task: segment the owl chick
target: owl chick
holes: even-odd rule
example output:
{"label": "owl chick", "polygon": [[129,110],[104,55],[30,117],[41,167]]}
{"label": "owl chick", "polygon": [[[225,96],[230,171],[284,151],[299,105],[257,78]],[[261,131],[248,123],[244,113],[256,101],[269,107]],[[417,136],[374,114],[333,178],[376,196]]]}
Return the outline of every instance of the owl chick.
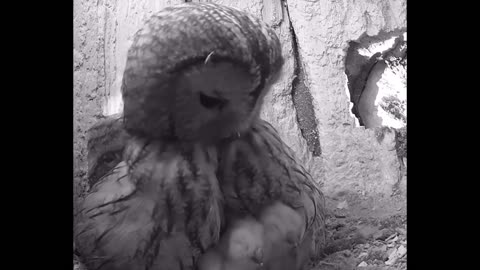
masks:
{"label": "owl chick", "polygon": [[263,265],[264,247],[264,229],[263,225],[251,217],[238,219],[229,223],[229,227],[222,236],[219,243],[202,256],[199,261],[198,270],[250,270],[261,269]]}
{"label": "owl chick", "polygon": [[305,218],[299,212],[280,202],[275,202],[274,204],[265,208],[260,217],[261,222],[264,227],[265,233],[265,238],[264,243],[266,252],[265,257],[265,269],[270,270],[300,270],[308,260],[308,248],[305,244],[312,239],[304,239],[305,227]]}
{"label": "owl chick", "polygon": [[275,79],[283,63],[280,43],[274,31],[259,19],[239,10],[224,6],[210,3],[186,3],[166,8],[152,16],[134,36],[133,43],[129,50],[121,88],[124,103],[125,129],[131,134],[158,139],[169,140],[212,142],[246,130],[257,117],[264,96]]}
{"label": "owl chick", "polygon": [[95,184],[83,203],[80,216],[74,228],[76,247],[84,264],[90,269],[108,270],[119,269],[146,269],[167,270],[194,269],[198,257],[219,240],[222,215],[221,196],[215,174],[217,167],[216,150],[199,144],[165,143],[157,141],[151,142],[137,138],[130,138],[127,143],[123,159],[114,169]]}
{"label": "owl chick", "polygon": [[[234,212],[259,218],[265,208],[278,202],[282,203],[299,214],[292,214],[284,209],[275,214],[269,218],[271,227],[288,228],[287,222],[292,222],[292,233],[272,233],[272,239],[279,238],[282,242],[286,234],[293,244],[303,247],[301,259],[293,259],[295,265],[301,265],[312,256],[320,254],[325,244],[325,217],[324,210],[325,204],[323,195],[311,176],[294,156],[293,152],[280,138],[277,132],[268,122],[261,120],[256,120],[249,131],[245,132],[238,138],[233,138],[223,141],[219,148],[219,171],[217,175],[225,200],[225,213]],[[272,245],[271,254],[282,254],[282,245]],[[302,223],[303,230],[297,231]],[[301,239],[300,243],[296,242]]]}
{"label": "owl chick", "polygon": [[122,159],[122,155],[128,136],[123,127],[123,114],[116,114],[114,115],[107,116],[94,124],[91,128],[87,130],[87,135],[88,139],[87,146],[88,178],[90,186],[93,186],[103,176],[113,169]]}

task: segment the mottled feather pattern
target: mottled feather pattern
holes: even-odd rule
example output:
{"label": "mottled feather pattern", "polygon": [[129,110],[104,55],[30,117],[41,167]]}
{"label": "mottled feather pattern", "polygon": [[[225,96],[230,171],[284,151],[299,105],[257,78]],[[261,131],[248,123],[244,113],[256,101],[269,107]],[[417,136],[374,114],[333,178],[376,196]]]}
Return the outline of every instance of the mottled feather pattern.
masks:
{"label": "mottled feather pattern", "polygon": [[245,70],[251,77],[252,85],[248,90],[254,96],[260,96],[265,87],[278,72],[283,63],[280,43],[274,31],[259,19],[244,12],[224,6],[207,3],[186,3],[165,8],[153,15],[135,35],[132,45],[129,50],[122,85],[122,92],[124,103],[125,123],[127,130],[131,130],[137,133],[146,134],[162,137],[175,137],[175,123],[172,116],[175,112],[172,107],[176,96],[175,78],[193,68],[204,66],[207,59],[211,64],[227,62]]}
{"label": "mottled feather pattern", "polygon": [[[151,142],[133,138],[127,142],[123,160],[112,171],[101,178],[84,201],[80,220],[75,227],[78,251],[88,259],[85,263],[89,269],[171,269],[188,269],[193,266],[199,255],[219,240],[222,212],[221,197],[215,173],[217,167],[215,149],[197,145]],[[178,248],[172,252],[172,247]]]}
{"label": "mottled feather pattern", "polygon": [[115,114],[99,120],[92,127],[87,130],[87,149],[88,173],[88,180],[91,187],[104,175],[111,170],[120,162],[128,135],[123,127],[123,114]]}
{"label": "mottled feather pattern", "polygon": [[[226,198],[225,213],[231,216],[241,216],[252,214],[260,215],[264,206],[279,200],[296,209],[304,209],[303,214],[306,220],[306,228],[302,245],[312,245],[310,253],[303,256],[319,255],[325,243],[324,221],[325,216],[324,209],[325,205],[324,198],[317,184],[295,156],[294,152],[282,141],[278,133],[272,125],[265,121],[257,120],[249,132],[242,134],[240,138],[234,138],[224,141],[220,148],[220,165],[218,175],[223,194]],[[198,156],[196,160],[209,163],[217,163],[216,151],[197,151],[202,154]],[[201,163],[193,163],[192,156],[183,154],[188,162],[182,163],[182,170],[190,171],[196,168],[206,166]],[[178,186],[178,194],[185,194],[189,183],[182,173],[177,175]],[[129,144],[132,150],[126,150],[134,156],[126,155],[126,159],[135,161],[142,151],[142,147]],[[216,214],[208,215],[213,221],[207,221],[208,224],[217,224],[207,230],[219,231],[221,225],[228,226],[228,220],[220,225],[214,221]],[[126,194],[129,188],[125,185],[117,187]],[[148,170],[142,167],[136,169],[147,175]],[[189,231],[196,227],[196,223],[190,223]],[[201,196],[197,195],[191,197],[198,197],[201,204]],[[211,208],[212,211],[222,211],[216,208]],[[126,167],[118,166],[116,170]],[[119,185],[125,181],[119,180]],[[110,122],[104,121],[105,126]],[[114,134],[121,134],[117,130]],[[212,235],[205,233],[199,235]],[[130,166],[135,166],[134,161]]]}
{"label": "mottled feather pattern", "polygon": [[312,241],[311,255],[319,257],[326,243],[325,224],[326,215],[325,210],[326,205],[325,198],[318,183],[314,180],[309,172],[303,166],[296,157],[294,151],[282,141],[276,129],[268,122],[260,120],[251,130],[256,130],[261,134],[265,136],[265,140],[272,143],[271,147],[276,146],[278,151],[278,157],[282,157],[286,159],[286,164],[290,165],[293,172],[291,176],[294,181],[298,181],[300,187],[302,191],[300,203],[305,211],[307,219],[305,237],[310,237],[311,239],[304,242]]}
{"label": "mottled feather pattern", "polygon": [[[280,43],[273,30],[257,18],[236,9],[208,3],[187,3],[166,8],[154,14],[136,34],[129,50],[121,88],[124,104],[124,115],[115,115],[99,121],[89,132],[89,179],[93,186],[83,205],[80,221],[75,228],[77,246],[89,269],[156,269],[195,269],[199,257],[219,244],[220,233],[228,239],[228,231],[235,227],[234,220],[248,217],[260,221],[271,220],[260,226],[274,227],[289,224],[262,240],[246,225],[239,227],[247,234],[270,247],[269,255],[274,261],[267,262],[267,270],[296,269],[313,254],[319,254],[325,243],[324,226],[324,198],[311,176],[297,160],[292,150],[284,144],[273,127],[258,117],[265,95],[272,81],[276,78],[283,63]],[[230,261],[228,269],[256,269],[259,255],[247,248],[241,261]],[[286,257],[285,264],[276,258]],[[228,244],[237,243],[234,236]],[[280,203],[285,207],[275,208]]]}
{"label": "mottled feather pattern", "polygon": [[120,114],[115,114],[108,116],[104,116],[92,125],[87,131],[87,138],[88,136],[87,147],[89,148],[94,145],[99,145],[105,143],[112,144],[112,140],[120,139],[123,137],[118,135],[124,133],[123,124],[123,114],[119,113]]}
{"label": "mottled feather pattern", "polygon": [[243,134],[238,138],[233,138],[220,146],[220,158],[218,179],[225,199],[225,214],[234,213],[242,215],[252,215],[258,217],[264,207],[277,201],[281,202],[305,215],[306,221],[305,236],[313,230],[311,254],[319,254],[326,242],[324,233],[325,219],[324,207],[325,207],[324,197],[318,185],[307,171],[295,157],[292,150],[281,140],[276,130],[267,121],[257,120],[250,131]]}

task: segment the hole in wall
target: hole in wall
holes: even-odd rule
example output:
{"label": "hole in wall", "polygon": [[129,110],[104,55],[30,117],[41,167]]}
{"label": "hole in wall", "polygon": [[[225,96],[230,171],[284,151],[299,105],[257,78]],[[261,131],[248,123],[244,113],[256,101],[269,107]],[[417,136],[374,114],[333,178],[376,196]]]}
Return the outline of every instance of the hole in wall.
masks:
{"label": "hole in wall", "polygon": [[345,64],[345,72],[347,76],[347,90],[352,104],[351,111],[358,121],[359,125],[368,128],[375,128],[384,126],[398,129],[406,126],[406,86],[407,40],[406,31],[396,33],[381,33],[375,37],[365,36],[356,41],[350,41]]}

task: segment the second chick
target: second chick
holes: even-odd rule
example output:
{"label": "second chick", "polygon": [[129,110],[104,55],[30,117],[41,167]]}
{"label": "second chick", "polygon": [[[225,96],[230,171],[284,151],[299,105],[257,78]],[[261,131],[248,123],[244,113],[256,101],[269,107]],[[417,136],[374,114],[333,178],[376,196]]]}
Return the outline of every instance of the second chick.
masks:
{"label": "second chick", "polygon": [[219,243],[214,247],[205,253],[200,259],[198,265],[198,270],[256,270],[263,269],[264,239],[264,226],[252,217],[237,219],[233,222],[221,238]]}

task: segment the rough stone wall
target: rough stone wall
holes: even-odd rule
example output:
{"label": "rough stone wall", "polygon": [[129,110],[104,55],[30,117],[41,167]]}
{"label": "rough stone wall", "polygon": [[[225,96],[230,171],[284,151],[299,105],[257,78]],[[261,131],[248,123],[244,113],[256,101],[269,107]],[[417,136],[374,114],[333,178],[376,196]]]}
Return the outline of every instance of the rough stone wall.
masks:
{"label": "rough stone wall", "polygon": [[101,115],[102,111],[102,100],[105,96],[105,72],[104,68],[105,64],[103,47],[104,41],[104,17],[103,10],[97,4],[90,1],[78,0],[74,0],[74,48],[73,52],[74,56],[74,169],[74,198],[83,193],[84,189],[83,180],[86,174],[86,141],[85,130],[95,122],[96,116]]}
{"label": "rough stone wall", "polygon": [[[283,51],[286,61],[280,79],[267,97],[262,116],[279,130],[284,141],[293,148],[318,181],[322,183],[327,197],[349,196],[373,203],[373,209],[385,200],[390,201],[391,194],[404,193],[405,178],[401,172],[395,146],[395,135],[391,130],[371,129],[355,126],[355,117],[350,113],[351,102],[346,90],[345,59],[349,43],[365,36],[373,36],[406,30],[406,0],[369,0],[365,1],[345,0],[252,0],[248,1],[228,0],[205,1],[214,2],[239,8],[261,17],[275,28],[283,45]],[[74,0],[75,16],[75,130],[76,174],[81,175],[85,168],[84,151],[84,130],[95,120],[95,114],[101,113],[110,114],[121,110],[120,84],[128,47],[136,30],[150,14],[166,6],[185,1],[175,0],[101,0],[95,3],[84,0]]]}

